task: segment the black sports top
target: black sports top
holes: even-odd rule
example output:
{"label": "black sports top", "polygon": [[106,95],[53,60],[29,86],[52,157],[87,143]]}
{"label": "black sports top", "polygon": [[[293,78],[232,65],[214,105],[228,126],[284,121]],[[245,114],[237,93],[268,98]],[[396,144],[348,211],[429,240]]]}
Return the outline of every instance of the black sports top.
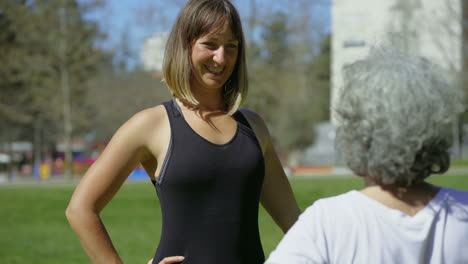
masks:
{"label": "black sports top", "polygon": [[152,263],[158,263],[165,257],[181,255],[185,257],[184,264],[259,264],[265,261],[258,228],[258,214],[260,193],[264,175],[264,160],[260,146],[246,119],[239,111],[233,115],[237,122],[237,130],[233,138],[225,144],[215,144],[202,137],[193,130],[185,120],[177,103],[173,100],[164,103],[169,118],[171,130],[171,139],[161,172],[154,184],[160,201],[162,213],[162,231],[160,241]]}

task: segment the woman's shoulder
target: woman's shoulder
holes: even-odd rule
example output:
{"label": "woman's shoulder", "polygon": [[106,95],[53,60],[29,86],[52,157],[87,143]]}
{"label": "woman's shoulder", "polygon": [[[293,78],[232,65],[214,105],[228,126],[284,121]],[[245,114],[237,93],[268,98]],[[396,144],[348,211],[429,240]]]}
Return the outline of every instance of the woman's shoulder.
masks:
{"label": "woman's shoulder", "polygon": [[136,113],[131,117],[123,124],[121,128],[131,133],[135,133],[144,135],[145,134],[152,134],[163,127],[168,123],[166,111],[164,105],[160,105],[153,107],[142,110]]}
{"label": "woman's shoulder", "polygon": [[160,122],[161,121],[167,119],[167,115],[165,107],[161,104],[153,107],[144,109],[134,114],[129,120],[130,121],[138,123],[146,124],[150,123],[149,125]]}
{"label": "woman's shoulder", "polygon": [[261,115],[254,111],[250,109],[244,108],[239,108],[238,112],[239,110],[245,117],[246,115],[255,119],[258,121],[262,121],[263,123],[263,117],[262,119]]}
{"label": "woman's shoulder", "polygon": [[238,110],[245,118],[249,124],[252,128],[260,144],[262,151],[263,154],[265,154],[270,144],[270,135],[268,129],[265,122],[261,116],[257,113],[253,111],[248,109],[243,108]]}
{"label": "woman's shoulder", "polygon": [[249,109],[244,108],[240,108],[238,111],[245,117],[251,126],[258,127],[262,129],[263,130],[267,130],[267,127],[265,122],[261,115],[254,111]]}

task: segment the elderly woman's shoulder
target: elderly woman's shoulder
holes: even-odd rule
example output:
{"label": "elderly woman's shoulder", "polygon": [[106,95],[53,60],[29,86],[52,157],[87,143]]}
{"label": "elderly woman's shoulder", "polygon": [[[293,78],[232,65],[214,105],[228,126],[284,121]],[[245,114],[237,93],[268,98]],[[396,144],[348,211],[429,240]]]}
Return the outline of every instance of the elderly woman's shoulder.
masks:
{"label": "elderly woman's shoulder", "polygon": [[449,188],[442,188],[442,189],[446,194],[447,199],[451,199],[456,201],[459,203],[463,204],[468,207],[468,191],[462,190],[453,189]]}
{"label": "elderly woman's shoulder", "polygon": [[361,199],[361,195],[357,190],[353,190],[334,196],[321,198],[317,200],[304,211],[304,213],[311,214],[317,213],[318,210],[322,213],[327,213],[335,211],[347,214],[345,213],[348,211],[354,211],[353,207],[357,205]]}
{"label": "elderly woman's shoulder", "polygon": [[443,206],[448,213],[452,216],[460,221],[464,222],[468,221],[468,191],[459,190],[447,188],[441,188],[442,196],[441,198]]}

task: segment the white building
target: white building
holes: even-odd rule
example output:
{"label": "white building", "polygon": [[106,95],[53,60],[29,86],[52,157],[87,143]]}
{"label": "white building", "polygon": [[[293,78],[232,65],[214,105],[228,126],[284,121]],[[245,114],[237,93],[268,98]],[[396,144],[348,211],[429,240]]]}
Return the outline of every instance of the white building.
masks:
{"label": "white building", "polygon": [[312,145],[305,149],[301,156],[300,164],[305,165],[320,166],[335,165],[339,162],[337,154],[335,150],[334,143],[335,138],[336,134],[336,130],[334,126],[329,122],[323,122],[315,125],[315,140]]}
{"label": "white building", "polygon": [[164,55],[165,47],[169,34],[170,33],[164,32],[160,32],[144,40],[143,47],[141,53],[141,58],[143,65],[144,70],[152,72],[157,72],[161,73],[162,71]]}
{"label": "white building", "polygon": [[[404,45],[410,51],[424,56],[448,70],[454,80],[461,71],[462,65],[462,0],[332,0],[332,57],[331,104],[332,107],[343,83],[342,76],[342,70],[343,66],[367,55],[370,47],[388,38],[390,33],[398,33],[404,37]],[[330,119],[335,122],[333,115]]]}

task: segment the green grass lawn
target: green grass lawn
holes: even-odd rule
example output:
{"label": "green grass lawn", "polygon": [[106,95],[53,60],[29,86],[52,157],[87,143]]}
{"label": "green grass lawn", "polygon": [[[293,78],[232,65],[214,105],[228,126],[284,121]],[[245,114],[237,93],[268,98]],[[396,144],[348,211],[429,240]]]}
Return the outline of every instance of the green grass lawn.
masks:
{"label": "green grass lawn", "polygon": [[[36,186],[22,186],[6,185],[0,186],[0,263],[4,264],[19,263],[43,263],[47,264],[60,263],[90,263],[87,258],[77,238],[68,225],[64,215],[65,208],[75,186],[58,186],[43,184]],[[102,216],[115,245],[120,254],[126,263],[145,263],[153,255],[159,239],[161,222],[159,205],[154,188],[150,182],[125,183],[121,190],[103,212]],[[297,178],[290,180],[301,209],[305,208],[319,198],[331,196],[353,189],[360,189],[363,185],[361,179],[356,178],[330,179]],[[259,221],[262,241],[266,256],[272,251],[281,238],[282,233],[262,208]],[[468,176],[431,176],[430,181],[439,185],[461,189],[468,190]]]}
{"label": "green grass lawn", "polygon": [[468,165],[468,160],[464,159],[460,160],[451,160],[450,165],[452,167],[467,167]]}

